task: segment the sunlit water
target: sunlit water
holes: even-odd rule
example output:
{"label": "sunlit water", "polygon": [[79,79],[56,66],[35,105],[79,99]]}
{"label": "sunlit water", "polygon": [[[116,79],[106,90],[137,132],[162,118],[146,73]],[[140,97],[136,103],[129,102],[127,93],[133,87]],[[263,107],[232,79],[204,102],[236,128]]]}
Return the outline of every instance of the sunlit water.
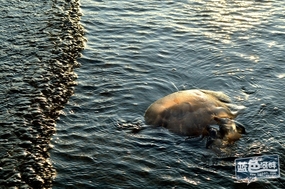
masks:
{"label": "sunlit water", "polygon": [[[281,1],[214,1],[194,1],[190,0],[174,1],[144,1],[140,0],[126,1],[109,1],[81,0],[81,23],[85,30],[86,43],[82,56],[78,61],[82,66],[74,70],[78,77],[74,94],[61,112],[60,120],[56,122],[56,132],[53,136],[50,158],[57,173],[52,188],[214,188],[285,188],[284,171],[285,166],[284,95],[283,88],[285,77],[285,61],[284,56],[285,24],[284,9],[285,3]],[[223,91],[231,97],[233,102],[247,107],[236,119],[245,125],[247,133],[230,148],[222,152],[205,148],[205,141],[189,140],[174,134],[163,128],[155,128],[145,125],[143,115],[146,108],[155,100],[175,91],[195,88]],[[281,178],[255,182],[248,185],[235,182],[234,158],[278,153],[280,160]],[[131,132],[138,127],[145,128],[137,133]]]}
{"label": "sunlit water", "polygon": [[[86,31],[87,45],[79,62],[83,65],[75,71],[78,75],[78,85],[57,126],[57,132],[53,139],[52,159],[57,170],[54,188],[70,187],[79,188],[284,188],[284,121],[284,97],[283,88],[285,72],[284,51],[285,28],[284,3],[279,1],[129,1],[94,1],[82,0],[81,7],[84,15],[81,21]],[[193,88],[199,88],[223,91],[233,98],[234,102],[247,107],[237,120],[246,126],[247,134],[225,153],[217,153],[205,148],[205,141],[186,141],[183,137],[170,133],[166,129],[149,127],[136,134],[132,134],[132,129],[145,126],[143,116],[145,110],[154,100],[176,91]],[[275,154],[280,155],[281,171],[281,178],[253,183],[249,185],[236,183],[234,165],[234,158],[258,155]]]}

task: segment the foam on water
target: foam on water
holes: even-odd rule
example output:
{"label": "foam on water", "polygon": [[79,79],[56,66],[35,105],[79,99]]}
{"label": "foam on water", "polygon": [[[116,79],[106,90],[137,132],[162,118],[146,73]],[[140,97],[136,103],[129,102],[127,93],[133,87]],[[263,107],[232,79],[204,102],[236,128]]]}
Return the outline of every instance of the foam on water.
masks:
{"label": "foam on water", "polygon": [[83,32],[82,27],[78,24],[79,18],[79,5],[77,1],[66,2],[64,1],[21,1],[2,1],[0,10],[1,24],[0,28],[1,34],[1,44],[0,57],[1,61],[0,72],[0,81],[1,85],[0,90],[1,101],[0,126],[1,132],[0,139],[0,188],[51,188],[53,179],[56,172],[51,163],[48,152],[50,145],[51,136],[54,134],[56,121],[59,115],[60,111],[73,93],[73,88],[77,76],[72,70],[80,65],[75,61],[83,47]]}

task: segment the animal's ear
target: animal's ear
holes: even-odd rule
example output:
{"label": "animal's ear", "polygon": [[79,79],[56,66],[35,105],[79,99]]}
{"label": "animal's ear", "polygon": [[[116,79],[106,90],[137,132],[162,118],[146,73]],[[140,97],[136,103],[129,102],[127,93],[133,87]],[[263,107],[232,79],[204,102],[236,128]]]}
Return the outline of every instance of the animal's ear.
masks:
{"label": "animal's ear", "polygon": [[217,122],[219,123],[221,118],[220,118],[215,115],[213,115],[212,118],[213,119]]}
{"label": "animal's ear", "polygon": [[227,123],[228,119],[229,118],[222,118],[215,116],[213,116],[213,118],[217,123],[217,124],[221,126],[222,125]]}
{"label": "animal's ear", "polygon": [[235,121],[236,125],[236,130],[237,128],[238,133],[243,134],[247,133],[246,132],[245,127],[241,124]]}

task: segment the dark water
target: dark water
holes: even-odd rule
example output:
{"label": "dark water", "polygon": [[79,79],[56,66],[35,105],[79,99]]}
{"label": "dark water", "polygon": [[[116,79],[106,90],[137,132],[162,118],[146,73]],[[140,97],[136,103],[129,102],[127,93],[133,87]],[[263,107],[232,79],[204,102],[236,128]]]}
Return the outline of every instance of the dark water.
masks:
{"label": "dark water", "polygon": [[56,124],[56,120],[69,97],[73,94],[76,76],[72,70],[80,65],[75,61],[83,47],[83,32],[82,28],[78,23],[79,14],[78,3],[75,1],[70,2],[60,1],[29,1],[5,0],[0,2],[0,16],[1,20],[0,31],[0,96],[1,100],[0,109],[0,188],[51,188],[53,179],[56,171],[51,162],[48,151],[50,148],[50,140],[55,131]]}
{"label": "dark water", "polygon": [[[82,57],[78,61],[82,67],[72,70],[78,65],[74,61],[82,46],[82,32],[77,23],[79,15],[76,2],[54,1],[26,2],[22,4],[15,1],[5,1],[1,7],[1,19],[5,18],[0,31],[6,34],[1,36],[1,100],[1,159],[0,180],[2,186],[36,187],[40,186],[51,187],[51,180],[55,176],[52,188],[285,188],[284,171],[285,164],[284,113],[284,97],[283,86],[285,78],[284,48],[285,30],[284,2],[278,1],[148,1],[135,0],[131,1],[107,1],[81,0],[82,23],[87,41]],[[148,127],[144,124],[143,115],[146,108],[155,100],[176,90],[199,88],[222,91],[231,96],[234,102],[247,107],[237,120],[246,126],[247,133],[235,145],[223,152],[217,152],[205,148],[205,141],[193,141],[169,132],[165,129]],[[280,160],[281,178],[256,182],[249,185],[236,183],[234,165],[234,158],[278,153]],[[147,128],[136,134],[131,132],[138,127]],[[76,78],[75,72],[78,76],[74,92],[72,87]],[[52,149],[47,152],[52,134]],[[67,59],[66,54],[71,55],[72,59]],[[60,120],[56,121],[60,112]],[[59,47],[67,50],[60,51]]]}

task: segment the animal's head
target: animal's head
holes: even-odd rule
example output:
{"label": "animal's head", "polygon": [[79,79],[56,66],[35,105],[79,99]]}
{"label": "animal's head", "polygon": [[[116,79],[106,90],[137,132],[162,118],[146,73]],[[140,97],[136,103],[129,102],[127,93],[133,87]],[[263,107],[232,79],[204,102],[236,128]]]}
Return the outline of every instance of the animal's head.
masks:
{"label": "animal's head", "polygon": [[239,123],[233,120],[234,119],[224,118],[215,118],[216,121],[219,126],[220,136],[221,138],[229,143],[233,143],[241,138],[241,134],[245,134],[245,127]]}
{"label": "animal's head", "polygon": [[241,134],[245,134],[245,127],[241,124],[237,122],[232,119],[226,118],[219,118],[215,117],[214,119],[217,123],[219,125],[219,129],[214,128],[210,128],[209,131],[209,138],[207,143],[207,147],[208,147],[213,144],[220,146],[223,146],[229,144],[233,144],[233,143],[241,138]]}

